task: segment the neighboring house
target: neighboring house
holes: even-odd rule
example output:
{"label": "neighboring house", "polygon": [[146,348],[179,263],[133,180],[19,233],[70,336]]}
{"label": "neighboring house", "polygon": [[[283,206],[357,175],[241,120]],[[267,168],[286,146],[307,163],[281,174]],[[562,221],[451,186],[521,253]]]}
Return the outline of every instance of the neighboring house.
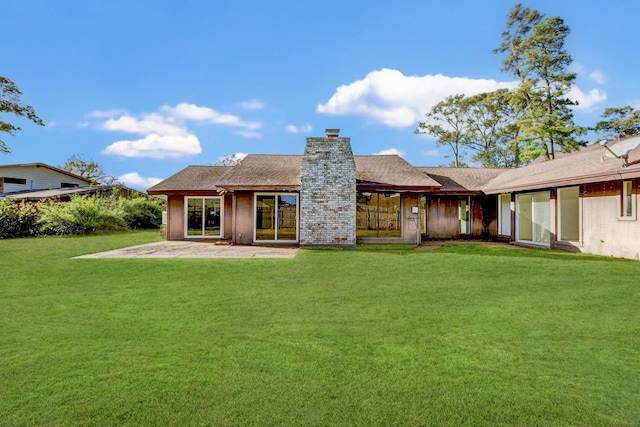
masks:
{"label": "neighboring house", "polygon": [[24,164],[0,165],[0,197],[19,193],[67,188],[88,187],[91,185],[91,181],[80,176],[52,166],[42,163],[29,163]]}
{"label": "neighboring house", "polygon": [[130,196],[141,192],[118,184],[112,185],[92,185],[92,181],[62,169],[42,163],[29,163],[26,164],[0,165],[0,198],[8,198],[19,201],[38,201],[46,199],[53,199],[61,201],[68,201],[73,195],[96,195],[101,197],[120,196]]}
{"label": "neighboring house", "polygon": [[[496,239],[524,244],[638,259],[640,252],[640,225],[637,212],[637,181],[640,176],[640,155],[631,149],[627,160],[614,158],[604,146],[592,145],[574,153],[560,154],[554,161],[538,161],[519,169],[414,167],[398,156],[353,156],[349,138],[338,137],[337,130],[328,130],[326,138],[309,138],[303,155],[248,155],[236,166],[190,166],[149,189],[147,193],[167,195],[167,240],[201,239],[226,240],[239,244],[353,245],[357,243],[419,243],[424,240],[469,238]],[[633,140],[608,144],[614,152],[633,145]]]}
{"label": "neighboring house", "polygon": [[621,141],[608,143],[608,149],[598,144],[587,146],[576,152],[557,155],[555,160],[543,162],[537,161],[523,168],[506,170],[483,188],[484,194],[498,196],[498,233],[518,243],[634,259],[640,259],[640,224],[638,220],[637,207],[638,177],[640,179],[640,150],[635,149],[640,143],[640,136]]}

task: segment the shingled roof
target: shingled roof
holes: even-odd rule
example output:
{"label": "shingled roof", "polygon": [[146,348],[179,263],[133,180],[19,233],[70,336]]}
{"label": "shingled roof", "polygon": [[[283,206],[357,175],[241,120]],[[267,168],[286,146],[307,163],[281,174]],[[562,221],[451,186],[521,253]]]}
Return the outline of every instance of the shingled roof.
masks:
{"label": "shingled roof", "polygon": [[233,166],[192,166],[187,167],[166,179],[148,189],[148,194],[168,194],[176,192],[193,191],[215,191],[222,190],[215,185],[221,178],[233,168]]}
{"label": "shingled roof", "polygon": [[373,155],[371,156],[354,156],[356,167],[356,179],[359,186],[376,186],[388,188],[399,187],[410,189],[437,190],[440,186],[440,184],[428,176],[422,173],[410,164],[400,157],[396,155]]}
{"label": "shingled roof", "polygon": [[436,181],[441,185],[440,190],[441,193],[455,194],[467,194],[472,193],[481,194],[485,185],[493,179],[505,172],[506,169],[486,168],[463,168],[441,167],[415,167]]}
{"label": "shingled roof", "polygon": [[279,155],[249,154],[227,174],[218,181],[218,186],[230,189],[260,189],[264,188],[297,189],[300,187],[300,167],[302,159],[302,155]]}
{"label": "shingled roof", "polygon": [[[640,149],[636,149],[629,154],[629,166],[623,168],[624,160],[608,157],[606,149],[598,144],[594,144],[583,148],[573,153],[564,153],[553,160],[533,163],[523,168],[507,170],[487,184],[483,189],[486,194],[493,194],[532,190],[597,182],[619,180],[640,177]],[[610,142],[608,146],[613,147],[619,142]]]}

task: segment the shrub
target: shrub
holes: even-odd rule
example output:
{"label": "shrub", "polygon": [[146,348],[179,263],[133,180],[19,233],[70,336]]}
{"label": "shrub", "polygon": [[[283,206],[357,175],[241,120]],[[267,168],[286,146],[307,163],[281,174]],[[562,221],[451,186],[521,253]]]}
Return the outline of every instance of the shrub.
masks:
{"label": "shrub", "polygon": [[35,236],[39,233],[37,223],[39,215],[39,204],[33,203],[16,202],[9,199],[2,199],[0,202],[0,239]]}
{"label": "shrub", "polygon": [[40,207],[41,215],[39,221],[41,233],[62,235],[67,234],[84,234],[96,231],[114,231],[126,229],[125,224],[117,205],[113,200],[100,198],[95,196],[73,196],[69,202],[47,202]]}
{"label": "shrub", "polygon": [[146,229],[159,228],[162,222],[163,200],[157,197],[135,197],[131,198],[121,198],[118,202],[122,215],[123,220],[126,226],[131,229]]}

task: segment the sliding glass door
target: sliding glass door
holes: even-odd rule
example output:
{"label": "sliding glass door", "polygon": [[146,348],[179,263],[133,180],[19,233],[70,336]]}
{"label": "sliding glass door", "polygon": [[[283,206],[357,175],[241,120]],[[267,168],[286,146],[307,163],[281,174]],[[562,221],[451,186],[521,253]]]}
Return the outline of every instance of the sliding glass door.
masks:
{"label": "sliding glass door", "polygon": [[222,205],[220,197],[185,197],[185,237],[196,238],[222,238]]}
{"label": "sliding glass door", "polygon": [[297,194],[283,193],[285,194],[256,194],[255,199],[255,215],[254,240],[262,242],[283,242],[287,241],[294,242],[298,241],[298,198]]}
{"label": "sliding glass door", "polygon": [[542,192],[520,194],[516,196],[517,208],[517,224],[516,229],[517,233],[516,240],[519,241],[544,245],[550,245],[550,239],[551,214],[550,207],[550,192],[544,191]]}

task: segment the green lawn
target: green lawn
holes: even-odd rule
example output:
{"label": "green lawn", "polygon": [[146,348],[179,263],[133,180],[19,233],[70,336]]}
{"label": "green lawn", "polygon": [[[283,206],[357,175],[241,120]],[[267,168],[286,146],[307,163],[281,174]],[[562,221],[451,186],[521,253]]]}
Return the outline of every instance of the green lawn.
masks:
{"label": "green lawn", "polygon": [[409,246],[362,246],[355,249],[301,250],[295,259],[70,259],[77,255],[159,240],[156,231],[84,237],[0,240],[0,425],[76,426],[201,425],[364,426],[413,425],[628,426],[640,424],[640,262],[541,250],[509,249],[476,245],[446,246],[434,251],[415,251]]}

